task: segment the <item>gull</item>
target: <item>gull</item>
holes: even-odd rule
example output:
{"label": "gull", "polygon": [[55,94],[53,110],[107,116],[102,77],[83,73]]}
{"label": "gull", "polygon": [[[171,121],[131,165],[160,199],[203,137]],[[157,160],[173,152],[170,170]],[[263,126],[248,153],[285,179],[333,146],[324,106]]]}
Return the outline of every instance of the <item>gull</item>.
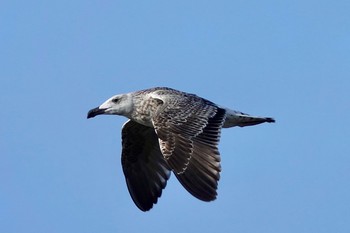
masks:
{"label": "gull", "polygon": [[147,211],[151,209],[161,195],[172,172],[187,191],[200,200],[208,202],[216,199],[217,189],[221,168],[218,146],[220,138],[221,129],[237,126],[241,127],[254,125],[266,122],[275,122],[274,118],[253,116],[223,107],[196,95],[165,87],[157,87],[113,96],[97,107],[90,110],[87,115],[88,119],[102,114],[123,116],[129,119],[122,127],[122,147],[121,162],[128,190],[133,201],[140,210]]}

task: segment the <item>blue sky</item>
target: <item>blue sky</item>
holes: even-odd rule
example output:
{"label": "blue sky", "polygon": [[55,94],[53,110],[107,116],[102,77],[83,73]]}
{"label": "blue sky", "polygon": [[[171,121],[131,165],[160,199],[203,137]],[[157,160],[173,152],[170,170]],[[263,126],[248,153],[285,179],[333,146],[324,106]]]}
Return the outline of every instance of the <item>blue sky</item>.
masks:
{"label": "blue sky", "polygon": [[[0,191],[0,231],[8,233],[133,232],[238,232],[242,233],[287,232],[350,232],[350,152],[349,148],[350,128],[347,121],[350,116],[350,1],[344,1],[155,1],[5,1],[0,2],[0,86],[1,90]],[[186,192],[173,175],[158,203],[150,212],[144,213],[138,210],[129,196],[121,169],[120,159],[121,145],[120,130],[125,118],[108,116],[86,120],[86,112],[114,94],[133,91],[155,86],[167,86],[200,95],[222,105],[252,114],[276,117],[277,123],[244,128],[224,129],[221,140],[222,171],[217,200],[209,203],[199,201]]]}

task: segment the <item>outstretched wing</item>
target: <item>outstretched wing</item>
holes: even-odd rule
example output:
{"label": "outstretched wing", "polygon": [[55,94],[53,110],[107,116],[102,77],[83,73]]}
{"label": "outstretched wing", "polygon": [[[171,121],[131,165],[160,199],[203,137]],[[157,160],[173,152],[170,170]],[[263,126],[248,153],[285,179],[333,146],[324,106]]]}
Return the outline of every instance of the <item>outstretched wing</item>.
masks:
{"label": "outstretched wing", "polygon": [[162,193],[162,191],[165,187],[170,176],[170,170],[160,150],[157,136],[153,128],[147,127],[130,120],[124,124],[122,131],[122,166],[129,192],[136,206],[143,211],[150,210]]}
{"label": "outstretched wing", "polygon": [[218,107],[211,102],[191,94],[181,94],[178,99],[176,96],[160,99],[165,103],[158,110],[157,114],[153,117],[153,124],[156,132],[159,138],[159,142],[162,154],[180,182],[192,195],[203,201],[210,201],[215,199],[217,194],[216,191],[221,169],[220,164],[220,155],[218,150],[221,128],[225,119],[225,110]]}

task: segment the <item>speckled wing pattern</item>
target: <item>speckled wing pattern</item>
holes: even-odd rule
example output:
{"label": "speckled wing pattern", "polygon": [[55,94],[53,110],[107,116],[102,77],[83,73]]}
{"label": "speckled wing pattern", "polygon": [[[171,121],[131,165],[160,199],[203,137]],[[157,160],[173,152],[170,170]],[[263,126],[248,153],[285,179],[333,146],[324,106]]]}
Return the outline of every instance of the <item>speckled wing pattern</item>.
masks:
{"label": "speckled wing pattern", "polygon": [[210,201],[215,199],[217,194],[216,191],[221,169],[220,164],[220,155],[218,150],[221,128],[225,119],[225,109],[217,107],[214,103],[194,95],[171,90],[162,96],[163,91],[155,91],[152,97],[155,98],[159,97],[164,103],[158,110],[153,119],[153,124],[159,139],[159,143],[161,151],[164,157],[180,182],[192,195],[203,201]]}
{"label": "speckled wing pattern", "polygon": [[123,170],[129,192],[134,202],[139,209],[146,211],[152,208],[153,204],[157,203],[157,199],[161,196],[162,191],[165,187],[170,176],[170,169],[160,150],[157,136],[153,128],[147,127],[130,120],[124,124],[122,131],[122,158],[121,156]]}

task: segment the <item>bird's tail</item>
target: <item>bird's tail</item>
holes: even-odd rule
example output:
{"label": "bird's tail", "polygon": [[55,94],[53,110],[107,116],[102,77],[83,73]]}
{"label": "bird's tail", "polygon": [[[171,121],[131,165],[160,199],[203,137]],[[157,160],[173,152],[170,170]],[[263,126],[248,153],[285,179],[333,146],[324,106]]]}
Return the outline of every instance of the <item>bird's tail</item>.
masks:
{"label": "bird's tail", "polygon": [[269,123],[273,123],[276,121],[272,118],[270,117],[263,117],[253,116],[237,111],[229,109],[226,109],[226,118],[224,123],[223,128],[227,128],[237,126],[243,127],[248,126],[250,126],[267,122]]}

